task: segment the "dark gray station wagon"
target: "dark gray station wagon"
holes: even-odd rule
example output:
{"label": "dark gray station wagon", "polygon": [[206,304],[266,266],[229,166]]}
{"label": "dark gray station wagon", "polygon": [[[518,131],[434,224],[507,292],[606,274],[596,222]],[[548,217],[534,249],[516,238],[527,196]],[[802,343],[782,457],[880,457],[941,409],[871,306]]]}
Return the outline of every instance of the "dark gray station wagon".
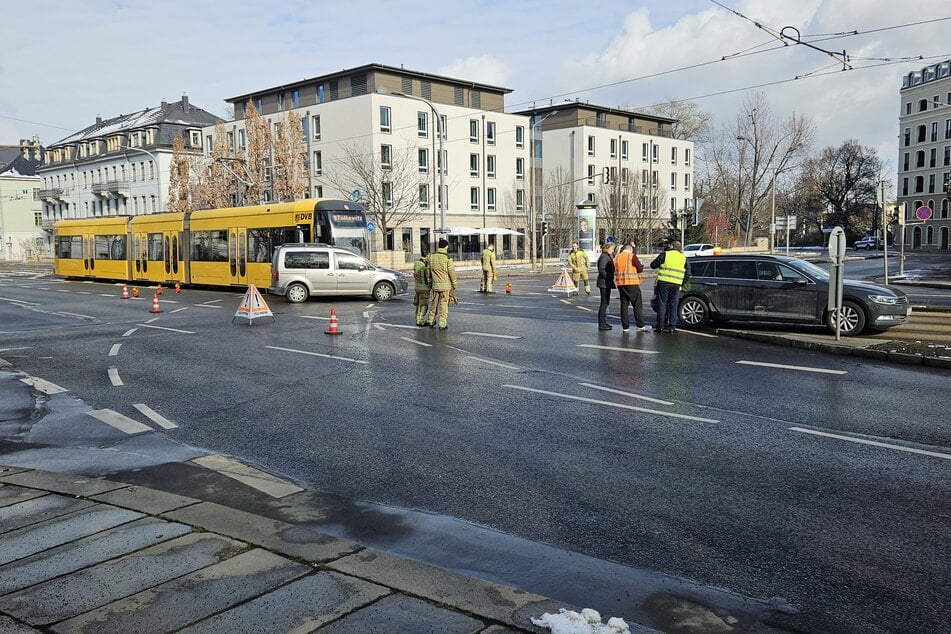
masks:
{"label": "dark gray station wagon", "polygon": [[[825,324],[834,329],[832,314],[827,308],[829,281],[829,273],[816,265],[796,258],[776,255],[749,255],[700,256],[689,259],[691,276],[680,302],[680,322],[687,327],[703,327],[711,321],[735,320]],[[857,335],[867,330],[879,331],[908,322],[911,310],[904,293],[862,281],[844,280],[840,330],[843,335]]]}

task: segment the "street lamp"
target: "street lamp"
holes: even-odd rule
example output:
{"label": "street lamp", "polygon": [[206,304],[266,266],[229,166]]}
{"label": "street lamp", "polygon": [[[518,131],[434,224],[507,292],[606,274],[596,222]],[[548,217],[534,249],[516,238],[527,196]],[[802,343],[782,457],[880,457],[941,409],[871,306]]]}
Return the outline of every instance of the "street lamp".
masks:
{"label": "street lamp", "polygon": [[386,89],[381,87],[381,94],[389,94],[423,102],[427,104],[431,109],[434,115],[436,125],[435,130],[439,140],[439,154],[436,164],[439,174],[439,189],[438,196],[440,215],[440,232],[444,231],[446,226],[446,196],[444,190],[444,177],[446,167],[444,153],[444,136],[447,132],[443,129],[442,119],[438,111],[432,102],[425,98],[401,92],[397,92],[389,93]]}
{"label": "street lamp", "polygon": [[[548,118],[558,114],[559,110],[555,110],[535,121],[533,120],[529,129],[530,135],[529,144],[530,152],[529,156],[530,160],[529,168],[530,174],[530,214],[531,255],[532,271],[535,272],[536,262],[536,246],[537,242],[536,229],[536,223],[537,211],[536,207],[537,197],[537,185],[535,161],[536,157],[535,139],[536,135],[536,128],[540,133],[542,123]],[[544,260],[545,254],[543,251],[542,256],[542,267],[544,267]]]}
{"label": "street lamp", "polygon": [[159,162],[155,155],[146,150],[129,146],[121,146],[119,149],[121,150],[139,152],[143,153],[151,157],[155,166],[155,174],[157,182],[157,192],[158,196],[156,202],[156,208],[153,208],[153,213],[162,209],[161,196],[161,181],[160,174],[161,174]]}

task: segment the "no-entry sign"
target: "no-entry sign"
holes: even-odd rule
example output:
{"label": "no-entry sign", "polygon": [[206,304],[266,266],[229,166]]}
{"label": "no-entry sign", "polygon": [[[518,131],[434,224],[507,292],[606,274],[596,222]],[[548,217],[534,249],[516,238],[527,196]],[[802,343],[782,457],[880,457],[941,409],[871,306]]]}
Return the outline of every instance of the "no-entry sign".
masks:
{"label": "no-entry sign", "polygon": [[932,209],[927,206],[921,206],[916,209],[915,214],[918,219],[922,221],[929,220],[932,216]]}

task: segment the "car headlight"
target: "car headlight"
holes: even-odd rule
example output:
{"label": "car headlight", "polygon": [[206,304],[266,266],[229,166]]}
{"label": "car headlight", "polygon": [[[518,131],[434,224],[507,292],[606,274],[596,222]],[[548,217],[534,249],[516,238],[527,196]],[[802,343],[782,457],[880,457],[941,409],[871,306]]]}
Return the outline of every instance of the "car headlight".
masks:
{"label": "car headlight", "polygon": [[869,295],[868,297],[872,302],[885,305],[894,305],[898,303],[898,298],[894,296],[878,295]]}

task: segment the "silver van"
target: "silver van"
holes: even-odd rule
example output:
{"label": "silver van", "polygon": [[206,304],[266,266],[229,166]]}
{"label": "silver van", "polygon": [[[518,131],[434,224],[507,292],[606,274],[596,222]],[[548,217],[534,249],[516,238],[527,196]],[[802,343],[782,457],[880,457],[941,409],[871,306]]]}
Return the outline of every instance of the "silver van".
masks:
{"label": "silver van", "polygon": [[361,256],[349,250],[324,244],[304,243],[281,244],[275,251],[271,268],[272,280],[268,293],[285,296],[292,303],[304,302],[312,296],[357,295],[369,295],[378,301],[387,301],[395,295],[407,293],[408,283],[404,275],[396,271],[377,267]]}

